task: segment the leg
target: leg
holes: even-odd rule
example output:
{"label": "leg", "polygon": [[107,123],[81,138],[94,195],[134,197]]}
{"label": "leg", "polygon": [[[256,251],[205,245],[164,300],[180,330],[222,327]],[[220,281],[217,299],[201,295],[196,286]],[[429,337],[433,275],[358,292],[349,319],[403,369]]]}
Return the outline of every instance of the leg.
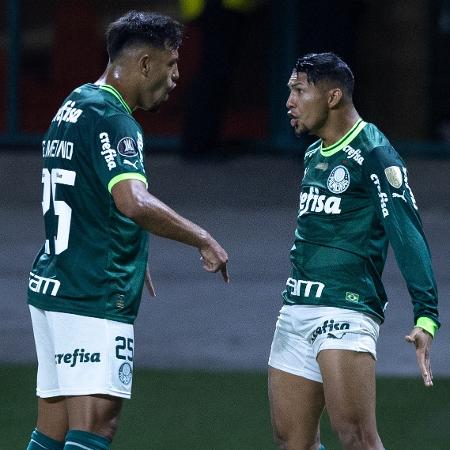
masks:
{"label": "leg", "polygon": [[68,418],[65,399],[64,397],[53,397],[51,398],[38,398],[38,409],[37,430],[51,438],[58,441],[64,441],[68,428]]}
{"label": "leg", "polygon": [[318,355],[318,361],[321,369],[326,406],[333,428],[337,433],[343,446],[347,450],[383,450],[383,446],[377,431],[375,412],[375,361],[370,353],[345,350],[321,350]]}
{"label": "leg", "polygon": [[28,449],[32,450],[36,449],[40,449],[44,446],[50,448],[63,448],[65,436],[68,429],[68,419],[64,396],[48,397],[58,391],[58,380],[56,368],[54,363],[55,359],[53,347],[52,332],[48,323],[45,311],[41,310],[30,305],[30,311],[38,361],[37,385],[38,407],[38,415],[35,432],[33,431]]}
{"label": "leg", "polygon": [[118,421],[122,405],[122,398],[105,395],[87,395],[85,396],[75,396],[67,397],[66,400],[68,415],[69,429],[84,431],[104,437],[110,441],[112,441],[118,426]]}
{"label": "leg", "polygon": [[68,397],[38,398],[38,411],[37,430],[49,437],[58,441],[64,441],[68,429],[85,431],[105,437],[111,441],[117,429],[122,403],[122,398],[103,395],[91,395],[89,396],[76,396]]}
{"label": "leg", "polygon": [[269,395],[272,423],[275,440],[280,448],[286,450],[317,450],[320,444],[319,427],[320,417],[324,407],[324,398],[322,384],[314,381],[273,368],[269,366]]}

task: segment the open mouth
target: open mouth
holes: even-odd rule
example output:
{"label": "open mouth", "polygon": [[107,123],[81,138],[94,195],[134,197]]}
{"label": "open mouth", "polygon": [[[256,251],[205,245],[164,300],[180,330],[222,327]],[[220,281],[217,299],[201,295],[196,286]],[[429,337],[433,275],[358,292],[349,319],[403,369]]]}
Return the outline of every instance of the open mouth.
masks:
{"label": "open mouth", "polygon": [[298,118],[294,115],[292,113],[290,109],[287,114],[289,119],[290,119],[290,123],[291,127],[296,127],[298,120]]}

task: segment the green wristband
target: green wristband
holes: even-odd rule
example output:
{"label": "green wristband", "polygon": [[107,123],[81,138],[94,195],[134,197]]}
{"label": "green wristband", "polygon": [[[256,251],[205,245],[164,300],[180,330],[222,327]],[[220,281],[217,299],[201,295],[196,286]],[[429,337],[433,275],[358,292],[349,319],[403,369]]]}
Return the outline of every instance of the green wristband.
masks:
{"label": "green wristband", "polygon": [[419,317],[416,323],[416,326],[422,328],[434,337],[436,331],[438,327],[436,323],[431,319],[427,317]]}

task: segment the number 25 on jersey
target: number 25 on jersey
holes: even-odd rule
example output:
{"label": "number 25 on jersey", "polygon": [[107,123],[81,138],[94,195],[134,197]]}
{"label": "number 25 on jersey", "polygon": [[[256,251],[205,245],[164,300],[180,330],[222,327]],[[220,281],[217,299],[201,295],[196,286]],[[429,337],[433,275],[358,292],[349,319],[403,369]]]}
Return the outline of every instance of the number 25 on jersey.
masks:
{"label": "number 25 on jersey", "polygon": [[56,200],[56,195],[57,185],[63,185],[74,186],[76,175],[75,171],[55,168],[51,169],[44,168],[42,173],[43,193],[42,207],[44,216],[50,211],[52,203],[54,215],[57,217],[57,225],[54,237],[47,236],[45,247],[45,253],[51,254],[51,240],[53,240],[54,253],[57,255],[65,251],[68,247],[72,209],[65,201]]}

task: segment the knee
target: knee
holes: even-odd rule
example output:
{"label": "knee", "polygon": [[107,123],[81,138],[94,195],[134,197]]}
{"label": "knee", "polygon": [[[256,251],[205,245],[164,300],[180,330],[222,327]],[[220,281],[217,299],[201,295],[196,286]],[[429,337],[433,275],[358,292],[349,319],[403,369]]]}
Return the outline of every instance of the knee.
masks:
{"label": "knee", "polygon": [[278,425],[274,422],[272,423],[273,439],[277,447],[281,450],[288,450],[288,434],[286,431],[282,431]]}
{"label": "knee", "polygon": [[87,421],[84,429],[93,433],[104,437],[112,441],[115,435],[119,425],[120,409],[119,407],[112,407],[112,408],[101,410],[97,410],[91,414],[86,417]]}
{"label": "knee", "polygon": [[274,429],[273,435],[274,441],[277,446],[280,450],[316,450],[320,445],[320,439],[318,434],[315,439],[308,440],[307,443],[303,436],[297,435],[294,433],[283,433],[279,431],[281,430]]}
{"label": "knee", "polygon": [[358,449],[362,448],[367,449],[378,449],[380,440],[375,426],[371,426],[356,419],[345,420],[341,419],[336,421],[332,421],[332,427],[338,436],[343,446],[347,449]]}
{"label": "knee", "polygon": [[278,435],[274,435],[274,441],[278,449],[279,448],[281,450],[287,450],[289,449],[287,440],[283,439],[282,437]]}
{"label": "knee", "polygon": [[111,420],[106,424],[107,428],[106,432],[107,434],[107,438],[111,440],[112,440],[115,435],[117,431],[119,422],[117,417]]}
{"label": "knee", "polygon": [[109,417],[105,420],[98,421],[94,426],[93,432],[98,435],[103,436],[112,441],[117,431],[119,423],[119,416]]}

